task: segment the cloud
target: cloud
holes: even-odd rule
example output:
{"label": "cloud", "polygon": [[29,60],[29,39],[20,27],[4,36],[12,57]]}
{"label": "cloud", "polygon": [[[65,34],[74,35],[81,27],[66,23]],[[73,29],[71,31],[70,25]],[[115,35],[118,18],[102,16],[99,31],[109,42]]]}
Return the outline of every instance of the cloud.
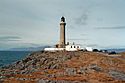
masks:
{"label": "cloud", "polygon": [[[52,0],[54,1],[46,0],[0,0],[0,42],[2,46],[7,48],[11,46],[13,47],[26,46],[39,46],[36,44],[53,44],[57,42],[57,38],[59,38],[59,26],[60,18],[62,15],[66,17],[66,23],[67,23],[66,27],[68,36],[67,38],[71,36],[72,37],[74,37],[68,40],[73,40],[82,43],[82,44],[87,42],[93,42],[97,41],[97,43],[102,43],[106,41],[99,41],[98,42],[98,38],[102,37],[104,32],[105,33],[107,33],[108,36],[107,41],[112,39],[113,33],[109,35],[108,34],[111,32],[107,32],[105,31],[107,30],[102,30],[103,33],[97,31],[99,30],[94,30],[91,27],[95,27],[94,29],[96,28],[95,26],[104,26],[108,25],[115,26],[115,24],[124,25],[125,20],[124,19],[125,16],[123,11],[125,6],[123,1],[115,1],[115,3],[110,2],[112,1],[100,0],[71,0],[73,1],[67,0]],[[125,38],[120,36],[125,33],[121,33],[124,28],[120,26],[121,31],[119,32],[120,38],[115,42],[120,43]],[[111,27],[98,27],[100,29],[111,29]],[[85,42],[86,38],[91,38],[94,40],[88,40]],[[88,35],[84,35],[85,32]],[[30,45],[27,43],[31,43]],[[111,43],[114,44],[114,42]],[[102,19],[97,19],[100,18]],[[116,19],[118,20],[113,20]]]}
{"label": "cloud", "polygon": [[91,47],[99,47],[99,45],[95,44],[89,44],[86,46]]}
{"label": "cloud", "polygon": [[[89,18],[91,14],[90,13],[92,8],[98,5],[98,4],[92,1],[92,3],[88,2],[90,3],[86,5],[85,3],[86,6],[83,6],[80,11],[82,12],[79,13],[77,18],[75,20],[75,24],[82,25],[87,25],[89,21]],[[83,11],[81,11],[81,10],[82,10]]]}
{"label": "cloud", "polygon": [[113,27],[98,27],[95,29],[125,29],[125,26],[115,26]]}
{"label": "cloud", "polygon": [[66,40],[87,40],[89,39],[77,38],[71,38],[69,39]]}
{"label": "cloud", "polygon": [[84,12],[80,17],[76,18],[75,23],[78,24],[83,25],[87,25],[88,16],[87,12]]}
{"label": "cloud", "polygon": [[82,34],[84,33],[80,34],[82,36],[86,36],[88,34]]}
{"label": "cloud", "polygon": [[20,37],[16,36],[0,36],[0,41],[4,42],[3,41],[5,42],[8,41],[20,41],[22,39]]}

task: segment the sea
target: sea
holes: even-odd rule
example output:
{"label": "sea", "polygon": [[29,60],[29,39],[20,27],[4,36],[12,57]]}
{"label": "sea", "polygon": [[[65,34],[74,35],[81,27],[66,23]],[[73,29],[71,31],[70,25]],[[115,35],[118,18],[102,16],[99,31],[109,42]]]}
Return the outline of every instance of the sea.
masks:
{"label": "sea", "polygon": [[30,54],[31,53],[33,52],[30,51],[0,51],[0,68],[7,65],[12,64],[15,62],[20,60],[24,58]]}

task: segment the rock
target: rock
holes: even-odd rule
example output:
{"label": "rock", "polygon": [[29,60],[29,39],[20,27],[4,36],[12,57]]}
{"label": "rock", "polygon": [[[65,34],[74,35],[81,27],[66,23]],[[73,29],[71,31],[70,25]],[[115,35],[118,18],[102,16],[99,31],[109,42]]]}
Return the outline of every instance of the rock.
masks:
{"label": "rock", "polygon": [[80,67],[77,71],[78,74],[84,74],[85,76],[86,72],[86,68],[82,67]]}
{"label": "rock", "polygon": [[[122,72],[121,71],[124,71],[125,64],[123,60],[119,58],[117,59],[104,55],[106,56],[100,54],[102,53],[90,52],[35,52],[24,59],[19,61],[15,63],[2,68],[1,70],[0,68],[0,76],[8,75],[10,77],[5,76],[5,78],[1,78],[0,80],[3,79],[7,79],[10,81],[9,77],[10,79],[12,76],[14,80],[15,79],[25,81],[34,81],[38,83],[86,83],[90,81],[92,78],[92,82],[94,80],[96,81],[93,83],[100,83],[100,79],[102,81],[104,81],[104,83],[108,83],[109,81],[113,81],[112,83],[116,83],[115,81],[120,80],[125,80],[125,74]],[[107,72],[110,69],[114,69],[113,71],[109,71],[107,75]],[[18,74],[17,77],[13,77],[17,75],[14,74]],[[119,71],[116,71],[116,69],[119,70]],[[119,82],[117,83],[122,83],[123,82]],[[109,73],[110,76],[108,76]],[[91,78],[88,78],[89,76]],[[24,79],[23,77],[24,74]],[[28,76],[31,75],[33,76]],[[65,78],[68,77],[70,78]],[[53,78],[51,79],[48,78]],[[82,81],[84,82],[79,82]],[[87,75],[88,77],[86,77]],[[108,67],[110,68],[107,68]],[[37,77],[39,78],[36,78]],[[46,79],[43,79],[44,78]],[[59,79],[61,80],[58,80]],[[103,80],[104,79],[106,80]],[[72,80],[74,81],[71,81]]]}
{"label": "rock", "polygon": [[68,75],[72,75],[70,76],[75,75],[76,75],[76,69],[74,68],[66,68],[66,74]]}
{"label": "rock", "polygon": [[45,80],[41,79],[37,82],[40,83],[86,83],[84,82],[75,81],[71,81],[59,80]]}
{"label": "rock", "polygon": [[102,71],[102,68],[100,67],[96,64],[90,64],[88,68],[94,70],[98,72]]}
{"label": "rock", "polygon": [[2,80],[0,80],[0,83],[4,83],[4,81]]}
{"label": "rock", "polygon": [[124,72],[120,72],[115,70],[111,70],[107,73],[109,73],[109,75],[116,79],[120,80],[124,80],[125,82],[125,73]]}

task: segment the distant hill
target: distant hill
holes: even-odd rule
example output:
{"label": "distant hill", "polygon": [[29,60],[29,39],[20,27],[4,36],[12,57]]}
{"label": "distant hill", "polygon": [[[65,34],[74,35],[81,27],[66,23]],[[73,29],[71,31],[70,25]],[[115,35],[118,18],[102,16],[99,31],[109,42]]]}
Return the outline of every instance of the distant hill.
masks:
{"label": "distant hill", "polygon": [[109,51],[109,52],[114,51],[118,53],[123,52],[125,52],[125,48],[119,48],[121,49],[115,48],[111,49],[105,49]]}
{"label": "distant hill", "polygon": [[7,51],[39,51],[45,49],[43,48],[52,47],[50,46],[40,46],[38,47],[33,47],[21,48],[12,48]]}

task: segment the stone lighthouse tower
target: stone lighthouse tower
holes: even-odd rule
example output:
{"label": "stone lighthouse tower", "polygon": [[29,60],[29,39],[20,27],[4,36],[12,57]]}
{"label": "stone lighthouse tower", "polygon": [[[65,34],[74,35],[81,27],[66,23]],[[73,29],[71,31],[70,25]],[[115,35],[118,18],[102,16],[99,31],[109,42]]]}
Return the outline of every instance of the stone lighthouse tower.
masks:
{"label": "stone lighthouse tower", "polygon": [[65,25],[66,27],[65,18],[63,17],[61,18],[60,27],[60,37],[59,48],[64,48],[66,44],[65,45],[66,40],[64,39],[66,39],[65,34]]}

